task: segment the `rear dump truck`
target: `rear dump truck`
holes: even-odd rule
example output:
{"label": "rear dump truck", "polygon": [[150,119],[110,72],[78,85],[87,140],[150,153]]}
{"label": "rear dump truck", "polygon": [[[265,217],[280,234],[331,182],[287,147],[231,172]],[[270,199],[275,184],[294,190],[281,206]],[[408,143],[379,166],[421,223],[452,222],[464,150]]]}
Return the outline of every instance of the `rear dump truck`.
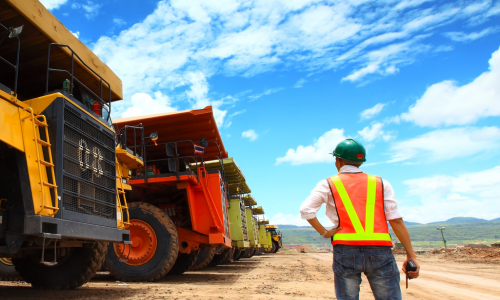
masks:
{"label": "rear dump truck", "polygon": [[268,242],[270,242],[270,235],[268,240],[268,237],[265,226],[269,223],[269,221],[264,219],[264,212],[263,207],[259,206],[257,207],[253,207],[253,213],[256,219],[258,234],[259,247],[256,249],[256,253],[254,254],[260,255],[264,253],[266,247],[267,249],[268,247]]}
{"label": "rear dump truck", "polygon": [[248,194],[243,197],[244,202],[246,206],[245,211],[247,226],[247,230],[248,238],[250,243],[250,247],[242,254],[241,258],[249,258],[256,254],[261,246],[259,238],[259,232],[258,221],[254,213],[254,207],[257,203],[253,196]]}
{"label": "rear dump truck", "polygon": [[251,192],[251,191],[246,182],[245,177],[233,158],[222,159],[222,165],[219,160],[213,160],[204,163],[206,170],[218,170],[223,173],[228,189],[228,193],[229,205],[228,212],[230,235],[232,243],[232,259],[236,261],[240,259],[245,251],[250,248],[250,244],[246,219],[246,215],[245,211],[246,207],[244,197]]}
{"label": "rear dump truck", "polygon": [[[155,281],[167,274],[178,275],[190,269],[198,269],[207,266],[217,254],[227,256],[232,248],[232,243],[229,232],[227,193],[227,185],[224,179],[223,159],[228,157],[220,136],[211,107],[199,110],[192,110],[113,120],[118,131],[121,145],[143,158],[144,166],[132,172],[127,179],[130,189],[125,191],[130,215],[129,227],[132,244],[109,244],[105,267],[117,278],[124,281]],[[220,169],[207,169],[204,162],[215,159],[220,166]]]}
{"label": "rear dump truck", "polygon": [[122,98],[121,81],[111,70],[36,0],[0,0],[0,247],[0,279],[22,279],[36,287],[55,289],[68,289],[80,286],[89,280],[102,265],[110,241],[117,248],[123,248],[130,243],[130,235],[127,229],[128,214],[124,191],[128,185],[122,175],[128,175],[129,170],[143,166],[142,160],[115,143],[115,133],[110,120],[111,102]]}
{"label": "rear dump truck", "polygon": [[276,225],[266,225],[266,229],[268,233],[271,237],[271,241],[272,243],[270,248],[266,248],[265,251],[267,253],[274,253],[278,252],[279,249],[282,248],[282,234],[278,231],[279,227]]}

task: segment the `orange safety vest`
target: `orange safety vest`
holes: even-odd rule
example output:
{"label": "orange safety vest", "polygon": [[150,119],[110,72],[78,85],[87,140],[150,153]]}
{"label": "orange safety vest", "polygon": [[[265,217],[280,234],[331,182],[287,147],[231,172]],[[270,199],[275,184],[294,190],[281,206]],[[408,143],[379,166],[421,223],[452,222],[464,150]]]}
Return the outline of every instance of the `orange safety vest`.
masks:
{"label": "orange safety vest", "polygon": [[364,245],[387,246],[393,246],[390,235],[385,215],[384,204],[384,196],[382,179],[379,177],[362,173],[341,173],[327,179],[333,196],[339,219],[339,226],[343,228],[332,237],[332,245],[342,244],[343,245]]}

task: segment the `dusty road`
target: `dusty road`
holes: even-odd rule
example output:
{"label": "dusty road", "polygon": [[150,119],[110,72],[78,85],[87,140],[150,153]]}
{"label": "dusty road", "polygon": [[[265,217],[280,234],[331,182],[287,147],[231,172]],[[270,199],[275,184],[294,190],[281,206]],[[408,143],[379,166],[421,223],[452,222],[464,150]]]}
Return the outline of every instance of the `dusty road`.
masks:
{"label": "dusty road", "polygon": [[[181,276],[168,276],[158,283],[121,283],[105,273],[101,273],[89,283],[76,290],[68,291],[50,291],[33,289],[24,283],[8,282],[0,282],[0,299],[66,299],[70,300],[85,299],[230,299],[334,299],[333,276],[331,269],[332,253],[312,253],[300,254],[271,254],[254,257],[218,267],[208,268],[198,272],[189,272]],[[404,274],[401,281],[404,299],[496,299],[500,300],[500,266],[493,264],[461,263],[427,256],[421,258],[422,269],[420,279],[410,281],[410,290],[405,289]],[[361,287],[361,299],[373,299],[365,277]],[[403,255],[398,255],[397,259],[400,266],[403,259]]]}

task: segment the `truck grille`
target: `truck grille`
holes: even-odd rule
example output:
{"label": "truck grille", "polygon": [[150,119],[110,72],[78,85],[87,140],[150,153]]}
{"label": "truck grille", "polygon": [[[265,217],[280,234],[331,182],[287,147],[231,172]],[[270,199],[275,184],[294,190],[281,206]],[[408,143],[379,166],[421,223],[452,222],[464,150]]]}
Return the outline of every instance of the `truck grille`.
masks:
{"label": "truck grille", "polygon": [[63,146],[63,174],[62,197],[63,208],[70,211],[112,219],[116,219],[116,181],[115,142],[113,133],[107,128],[84,115],[68,105],[64,105]]}

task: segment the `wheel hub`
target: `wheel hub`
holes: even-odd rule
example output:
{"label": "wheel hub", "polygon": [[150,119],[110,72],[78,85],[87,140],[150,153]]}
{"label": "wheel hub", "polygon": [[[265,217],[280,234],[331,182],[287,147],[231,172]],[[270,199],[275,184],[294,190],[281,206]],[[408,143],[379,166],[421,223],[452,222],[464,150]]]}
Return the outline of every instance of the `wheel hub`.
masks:
{"label": "wheel hub", "polygon": [[145,264],[151,260],[155,253],[157,248],[157,238],[153,228],[147,223],[141,220],[133,219],[127,229],[129,230],[132,243],[132,245],[116,244],[115,251],[116,255],[120,258],[127,258],[129,259],[123,263],[130,265],[137,266]]}
{"label": "wheel hub", "polygon": [[8,266],[13,266],[12,259],[10,258],[0,257],[0,263],[1,263]]}

